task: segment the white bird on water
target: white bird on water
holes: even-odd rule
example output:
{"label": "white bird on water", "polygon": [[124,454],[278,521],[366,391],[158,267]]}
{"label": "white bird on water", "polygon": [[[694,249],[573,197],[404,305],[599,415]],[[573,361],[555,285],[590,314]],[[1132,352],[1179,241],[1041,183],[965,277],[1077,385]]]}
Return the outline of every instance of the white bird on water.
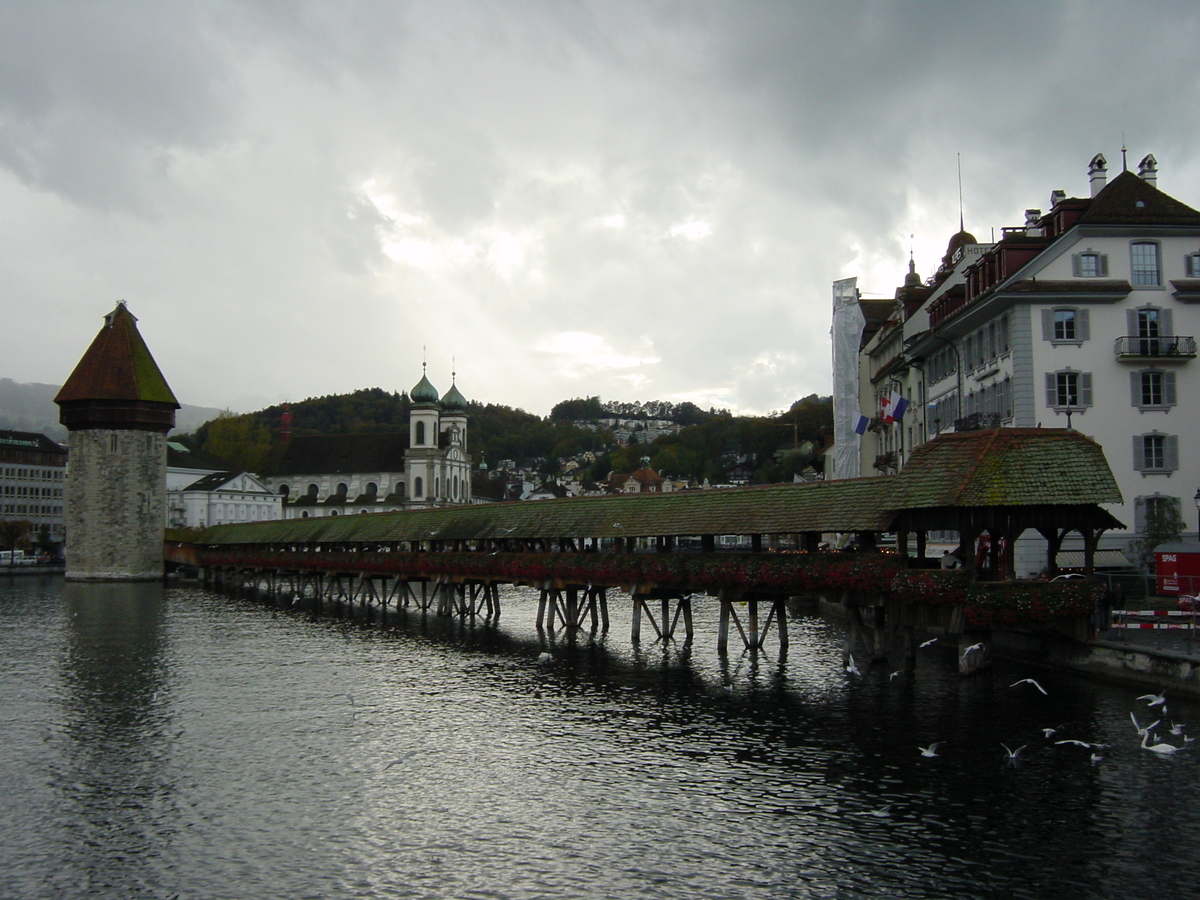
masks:
{"label": "white bird on water", "polygon": [[1154,695],[1149,694],[1140,696],[1135,699],[1142,700],[1148,700],[1148,707],[1152,707],[1165,704],[1165,692]]}
{"label": "white bird on water", "polygon": [[1163,755],[1171,755],[1187,748],[1178,747],[1164,742],[1153,744],[1148,743],[1150,735],[1148,734],[1143,737],[1141,748]]}
{"label": "white bird on water", "polygon": [[944,741],[940,741],[931,744],[927,747],[917,747],[922,757],[929,758],[937,757],[936,749],[945,743]]}
{"label": "white bird on water", "polygon": [[543,665],[548,664],[553,661],[553,657],[551,653],[547,652],[543,652],[538,656],[537,661],[538,663]]}
{"label": "white bird on water", "polygon": [[1031,678],[1025,678],[1013,683],[1010,687],[1015,687],[1020,684],[1025,683],[1030,683],[1040,691],[1044,695],[1048,695],[1048,692],[1035,680]]}

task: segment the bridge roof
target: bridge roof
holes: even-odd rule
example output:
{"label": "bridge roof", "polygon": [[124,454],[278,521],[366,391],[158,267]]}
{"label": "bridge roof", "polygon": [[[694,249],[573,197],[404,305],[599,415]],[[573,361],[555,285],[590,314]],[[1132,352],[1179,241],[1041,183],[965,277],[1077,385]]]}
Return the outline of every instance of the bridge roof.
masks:
{"label": "bridge roof", "polygon": [[885,531],[892,517],[879,503],[886,479],[870,478],[807,484],[785,484],[661,494],[637,494],[488,504],[364,515],[296,519],[274,522],[216,526],[209,528],[199,542],[207,544],[342,542],[376,542],[485,539],[528,539],[570,537],[640,537],[803,532],[808,531]]}
{"label": "bridge roof", "polygon": [[1000,429],[942,436],[919,447],[899,475],[801,484],[778,484],[738,488],[501,503],[210,527],[196,542],[210,545],[302,543],[384,543],[441,540],[596,538],[828,532],[885,532],[893,529],[896,518],[905,511],[943,509],[993,511],[1026,507],[1036,517],[1055,509],[1055,523],[1103,521],[1108,528],[1119,524],[1096,504],[1121,502],[1121,496],[1099,445],[1079,433],[1060,429]]}
{"label": "bridge roof", "polygon": [[1064,429],[1001,428],[984,431],[945,434],[916,448],[897,479],[889,502],[896,510],[951,506],[970,507],[1035,506],[1122,503],[1122,497],[1099,444],[1077,431]]}

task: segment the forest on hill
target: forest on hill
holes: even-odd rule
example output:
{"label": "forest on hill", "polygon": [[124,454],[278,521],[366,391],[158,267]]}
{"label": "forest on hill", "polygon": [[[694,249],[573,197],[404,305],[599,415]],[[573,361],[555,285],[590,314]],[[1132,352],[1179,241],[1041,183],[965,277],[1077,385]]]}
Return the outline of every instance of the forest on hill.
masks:
{"label": "forest on hill", "polygon": [[[745,466],[756,483],[791,481],[794,475],[819,462],[815,457],[832,425],[832,399],[811,395],[795,402],[788,411],[772,416],[733,416],[727,411],[703,411],[694,405],[655,401],[633,403],[601,402],[598,397],[563,401],[545,418],[505,405],[472,403],[468,405],[468,445],[473,461],[493,468],[504,459],[549,477],[560,473],[564,463],[590,451],[597,457],[584,468],[584,478],[601,481],[611,471],[628,472],[638,468],[647,457],[652,467],[664,476],[723,484],[734,467]],[[290,404],[292,436],[403,431],[408,418],[408,395],[371,388],[344,394],[312,398]],[[262,471],[273,445],[279,440],[284,408],[280,405],[237,416],[227,412],[203,424],[191,436],[172,437],[252,471]],[[636,429],[626,446],[619,446],[611,429],[598,424],[602,419],[662,419],[682,426],[674,433],[661,435],[651,441],[639,440]]]}

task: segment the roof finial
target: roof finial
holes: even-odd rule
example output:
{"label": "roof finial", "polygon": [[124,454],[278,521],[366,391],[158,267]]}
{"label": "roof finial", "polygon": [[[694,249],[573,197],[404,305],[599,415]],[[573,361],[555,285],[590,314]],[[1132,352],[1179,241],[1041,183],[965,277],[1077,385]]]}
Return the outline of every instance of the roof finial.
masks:
{"label": "roof finial", "polygon": [[1125,145],[1125,139],[1124,132],[1122,132],[1122,146],[1121,150],[1122,154],[1122,172],[1127,171],[1127,148]]}
{"label": "roof finial", "polygon": [[961,152],[956,154],[957,158],[958,178],[960,222],[960,232],[965,231],[963,212],[962,186],[961,165]]}

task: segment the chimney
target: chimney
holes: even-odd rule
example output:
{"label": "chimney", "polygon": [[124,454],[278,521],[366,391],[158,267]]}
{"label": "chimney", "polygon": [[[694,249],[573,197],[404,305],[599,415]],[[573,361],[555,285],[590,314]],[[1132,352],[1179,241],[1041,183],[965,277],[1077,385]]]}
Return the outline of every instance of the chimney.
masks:
{"label": "chimney", "polygon": [[1156,187],[1157,171],[1157,162],[1155,158],[1152,154],[1148,154],[1139,164],[1139,176],[1148,184]]}
{"label": "chimney", "polygon": [[1066,192],[1060,189],[1058,190],[1053,190],[1050,199],[1050,206],[1052,210],[1054,208],[1060,203],[1066,199]]}
{"label": "chimney", "polygon": [[1038,227],[1038,223],[1041,216],[1041,210],[1037,209],[1025,209],[1025,232],[1027,236],[1042,236],[1044,233],[1042,228]]}
{"label": "chimney", "polygon": [[1097,154],[1092,160],[1089,167],[1089,174],[1091,189],[1091,196],[1094,197],[1105,187],[1107,177],[1106,172],[1107,166],[1107,162],[1103,154]]}

